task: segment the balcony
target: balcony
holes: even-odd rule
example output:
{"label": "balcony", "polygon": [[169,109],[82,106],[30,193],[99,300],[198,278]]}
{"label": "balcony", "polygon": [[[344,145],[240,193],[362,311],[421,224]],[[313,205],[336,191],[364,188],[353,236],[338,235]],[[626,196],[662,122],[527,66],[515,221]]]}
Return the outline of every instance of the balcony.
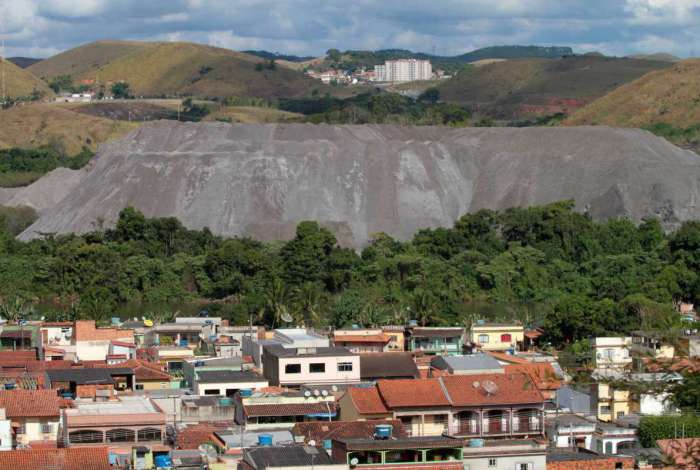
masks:
{"label": "balcony", "polygon": [[490,410],[481,412],[473,411],[464,411],[454,415],[453,423],[448,427],[448,434],[461,437],[483,437],[540,434],[543,432],[543,419],[540,411],[535,409],[527,409],[523,410]]}

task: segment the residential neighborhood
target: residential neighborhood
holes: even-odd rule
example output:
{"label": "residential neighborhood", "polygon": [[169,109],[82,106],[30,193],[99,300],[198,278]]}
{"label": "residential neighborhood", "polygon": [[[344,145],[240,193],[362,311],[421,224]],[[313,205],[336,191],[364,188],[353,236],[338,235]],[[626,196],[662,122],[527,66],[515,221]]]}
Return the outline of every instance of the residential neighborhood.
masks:
{"label": "residential neighborhood", "polygon": [[[178,317],[173,323],[116,319],[104,326],[84,319],[71,322],[27,321],[18,328],[6,322],[1,328],[0,373],[0,469],[15,467],[17,462],[43,466],[53,461],[70,461],[73,468],[272,469],[276,468],[477,469],[530,470],[595,468],[607,469],[697,468],[689,466],[668,466],[680,447],[692,451],[696,438],[686,438],[682,414],[668,400],[670,387],[684,379],[676,365],[698,367],[697,344],[697,331],[688,331],[680,343],[693,347],[677,348],[661,332],[637,331],[629,337],[591,337],[589,358],[574,370],[564,368],[556,355],[536,345],[539,334],[516,323],[474,322],[471,327],[423,327],[416,324],[320,330],[289,326],[272,330],[250,325],[230,325],[224,318],[204,316]],[[644,421],[657,417],[679,421],[676,438],[644,447]],[[211,348],[212,344],[236,344],[235,349]],[[587,383],[572,376],[589,371]]]}

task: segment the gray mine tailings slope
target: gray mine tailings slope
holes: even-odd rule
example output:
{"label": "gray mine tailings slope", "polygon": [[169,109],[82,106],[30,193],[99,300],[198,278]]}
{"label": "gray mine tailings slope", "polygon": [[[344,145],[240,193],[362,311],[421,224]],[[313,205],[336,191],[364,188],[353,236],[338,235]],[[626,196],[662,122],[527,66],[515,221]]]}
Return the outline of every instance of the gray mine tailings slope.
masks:
{"label": "gray mine tailings slope", "polygon": [[240,125],[221,123],[198,123],[156,122],[142,127],[121,140],[103,145],[77,186],[20,236],[24,240],[45,232],[84,232],[113,225],[121,209],[131,204],[149,216],[175,216],[190,228],[209,227],[213,232],[228,236],[244,235],[266,240],[292,238],[296,224],[302,220],[316,220],[334,231],[344,246],[363,246],[373,233],[383,231],[402,239],[410,238],[418,228],[449,226],[464,213],[484,208],[500,209],[575,198],[578,210],[588,210],[596,219],[623,215],[635,220],[656,215],[670,228],[686,219],[700,218],[700,158],[644,131],[601,127],[555,128],[454,128],[359,125],[341,126],[295,124]]}

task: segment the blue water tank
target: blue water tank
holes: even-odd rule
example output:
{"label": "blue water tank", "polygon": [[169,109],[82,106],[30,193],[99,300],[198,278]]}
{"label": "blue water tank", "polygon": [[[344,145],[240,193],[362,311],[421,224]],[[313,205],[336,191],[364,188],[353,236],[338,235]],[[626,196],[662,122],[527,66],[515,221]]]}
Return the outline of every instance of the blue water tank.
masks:
{"label": "blue water tank", "polygon": [[187,347],[188,345],[188,341],[185,339],[181,339],[179,343],[179,346],[182,347]]}
{"label": "blue water tank", "polygon": [[240,392],[240,396],[244,398],[247,397],[251,397],[252,395],[252,390],[248,389],[241,389]]}
{"label": "blue water tank", "polygon": [[326,439],[324,440],[323,441],[323,448],[327,450],[332,449],[332,440],[330,439]]}
{"label": "blue water tank", "polygon": [[7,390],[11,390],[15,389],[15,383],[5,383],[4,385],[4,389]]}
{"label": "blue water tank", "polygon": [[273,442],[273,436],[269,434],[262,434],[258,435],[258,445],[263,446],[272,446]]}
{"label": "blue water tank", "polygon": [[375,427],[375,435],[377,439],[388,439],[392,437],[392,433],[393,427],[392,425],[388,425],[380,424]]}
{"label": "blue water tank", "polygon": [[172,461],[171,457],[167,454],[159,454],[161,455],[156,455],[154,458],[154,463],[156,468],[168,468],[172,467]]}
{"label": "blue water tank", "polygon": [[483,447],[484,445],[484,440],[482,439],[470,439],[468,442],[469,447]]}

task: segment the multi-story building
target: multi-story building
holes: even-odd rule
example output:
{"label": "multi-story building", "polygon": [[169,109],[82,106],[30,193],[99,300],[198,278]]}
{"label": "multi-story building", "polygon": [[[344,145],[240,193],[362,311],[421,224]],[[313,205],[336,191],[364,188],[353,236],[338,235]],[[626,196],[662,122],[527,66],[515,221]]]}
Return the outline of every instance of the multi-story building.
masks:
{"label": "multi-story building", "polygon": [[411,59],[388,60],[382,65],[375,65],[374,70],[374,76],[376,81],[385,82],[400,82],[424,80],[430,80],[432,77],[432,67],[429,60]]}
{"label": "multi-story building", "polygon": [[463,376],[445,376],[437,378],[410,380],[379,380],[375,387],[367,389],[351,389],[339,400],[343,420],[364,419],[381,419],[385,418],[400,419],[411,435],[426,436],[440,435],[444,433],[462,437],[502,437],[531,436],[543,434],[543,413],[545,400],[528,375],[519,373],[506,374],[479,374]]}
{"label": "multi-story building", "polygon": [[522,325],[502,323],[495,323],[479,321],[471,326],[469,337],[469,341],[478,348],[484,351],[505,351],[509,350],[516,351],[523,349],[524,337],[524,329]]}
{"label": "multi-story building", "polygon": [[269,332],[269,337],[262,337],[261,333],[256,336],[251,335],[243,336],[242,355],[251,357],[256,367],[260,369],[264,369],[263,358],[263,347],[278,345],[283,348],[298,349],[302,351],[318,348],[328,348],[330,345],[329,337],[318,334],[314,331],[309,329],[291,329],[277,329]]}
{"label": "multi-story building", "polygon": [[110,350],[112,341],[116,341],[130,344],[134,344],[134,329],[110,328],[97,328],[94,320],[80,320],[75,322],[73,333],[73,341],[75,348],[75,356],[77,360],[97,360],[104,361],[110,353]]}
{"label": "multi-story building", "polygon": [[673,359],[675,352],[674,346],[664,341],[663,335],[657,332],[641,331],[634,331],[631,335],[631,343],[632,367],[635,372],[645,372],[647,361],[661,361]]}
{"label": "multi-story building", "polygon": [[264,347],[263,358],[263,371],[270,384],[274,386],[286,386],[297,387],[303,385],[321,385],[325,386],[360,383],[360,355],[351,352],[345,348],[334,347],[306,348],[286,348],[277,344]]}
{"label": "multi-story building", "polygon": [[593,351],[593,364],[596,369],[610,369],[621,370],[630,369],[632,362],[632,358],[630,352],[632,341],[632,337],[597,337],[590,340]]}
{"label": "multi-story building", "polygon": [[413,327],[409,332],[408,343],[408,347],[410,351],[423,353],[429,355],[435,354],[450,355],[457,355],[462,354],[464,343],[464,329],[460,327]]}

